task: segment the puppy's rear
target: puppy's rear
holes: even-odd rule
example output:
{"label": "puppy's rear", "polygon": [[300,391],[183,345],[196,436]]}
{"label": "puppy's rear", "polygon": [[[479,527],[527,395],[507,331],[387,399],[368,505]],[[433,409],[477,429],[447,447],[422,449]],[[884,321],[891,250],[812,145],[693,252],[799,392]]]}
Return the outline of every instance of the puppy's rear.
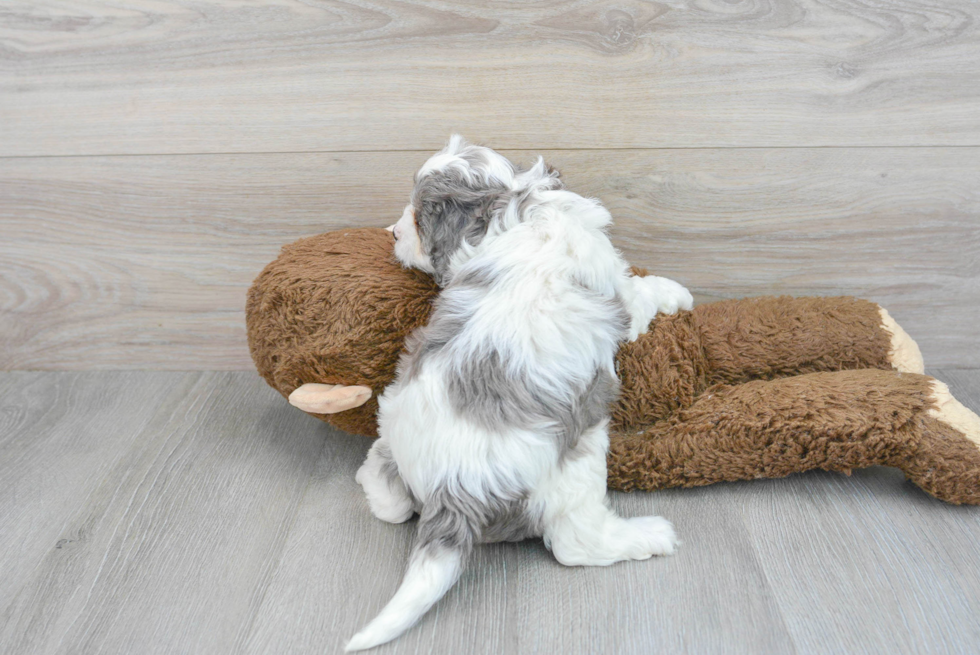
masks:
{"label": "puppy's rear", "polygon": [[391,640],[415,623],[458,579],[475,543],[541,536],[561,563],[599,565],[673,552],[675,540],[671,525],[659,517],[621,520],[605,504],[605,458],[608,447],[608,405],[618,390],[613,361],[619,342],[644,330],[657,309],[653,294],[634,279],[603,231],[611,217],[598,203],[564,191],[542,162],[523,173],[490,149],[469,146],[454,137],[447,149],[430,159],[417,176],[412,202],[395,228],[396,255],[403,263],[429,271],[443,287],[428,324],[410,339],[395,381],[379,399],[379,437],[357,476],[377,517],[392,522],[407,520],[413,507],[421,506],[418,535],[402,585],[382,612],[348,642],[347,651],[368,648]]}

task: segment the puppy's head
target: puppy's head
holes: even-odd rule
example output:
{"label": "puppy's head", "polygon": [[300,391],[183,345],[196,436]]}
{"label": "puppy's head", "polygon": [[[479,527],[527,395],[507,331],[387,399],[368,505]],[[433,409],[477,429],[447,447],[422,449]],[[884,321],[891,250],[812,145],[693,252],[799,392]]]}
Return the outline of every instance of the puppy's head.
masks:
{"label": "puppy's head", "polygon": [[540,161],[529,171],[521,171],[506,158],[489,148],[470,144],[455,134],[445,148],[430,158],[417,173],[410,203],[393,229],[396,240],[395,255],[403,265],[421,269],[431,274],[440,286],[445,286],[454,257],[470,252],[483,240],[494,217],[518,191],[527,187],[532,174],[552,178],[556,176]]}

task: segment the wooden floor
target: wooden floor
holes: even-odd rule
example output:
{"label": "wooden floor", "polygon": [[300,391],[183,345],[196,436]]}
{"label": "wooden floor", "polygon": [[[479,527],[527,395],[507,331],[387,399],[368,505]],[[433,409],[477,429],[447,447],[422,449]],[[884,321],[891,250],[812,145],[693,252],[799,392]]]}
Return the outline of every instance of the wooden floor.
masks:
{"label": "wooden floor", "polygon": [[[263,655],[333,653],[388,600],[400,580],[416,527],[382,523],[371,516],[353,474],[369,448],[369,440],[340,433],[290,407],[252,372],[9,372],[0,374],[0,572],[0,653],[253,653]],[[919,491],[896,470],[880,468],[843,475],[818,472],[770,480],[653,493],[611,494],[615,509],[628,516],[658,512],[673,521],[684,543],[675,557],[596,568],[566,568],[556,563],[539,540],[481,547],[459,584],[412,631],[377,653],[582,653],[976,653],[980,632],[980,508],[947,506]],[[933,371],[971,408],[980,410],[980,371]]]}

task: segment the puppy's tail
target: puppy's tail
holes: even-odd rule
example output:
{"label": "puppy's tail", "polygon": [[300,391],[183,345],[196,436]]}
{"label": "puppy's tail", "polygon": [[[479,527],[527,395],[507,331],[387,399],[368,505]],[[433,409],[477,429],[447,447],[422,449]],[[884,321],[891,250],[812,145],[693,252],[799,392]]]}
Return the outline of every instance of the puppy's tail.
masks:
{"label": "puppy's tail", "polygon": [[444,503],[437,502],[427,503],[420,518],[417,541],[413,549],[407,571],[397,592],[376,618],[351,638],[344,649],[348,652],[368,649],[395,639],[419,620],[458,580],[472,551],[478,528],[466,514]]}

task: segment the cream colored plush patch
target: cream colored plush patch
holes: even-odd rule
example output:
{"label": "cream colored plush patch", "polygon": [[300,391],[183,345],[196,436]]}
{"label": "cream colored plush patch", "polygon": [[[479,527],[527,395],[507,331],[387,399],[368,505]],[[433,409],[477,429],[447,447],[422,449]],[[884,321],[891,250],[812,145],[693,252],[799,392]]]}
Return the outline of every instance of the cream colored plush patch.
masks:
{"label": "cream colored plush patch", "polygon": [[369,387],[361,386],[330,385],[314,383],[307,383],[294,390],[289,396],[288,400],[290,404],[304,411],[317,414],[329,414],[336,413],[362,405],[371,397],[372,392]]}
{"label": "cream colored plush patch", "polygon": [[879,308],[882,322],[882,327],[892,334],[891,347],[889,358],[893,368],[901,372],[915,373],[920,374],[924,373],[924,361],[919,348],[915,341],[903,330],[884,308]]}
{"label": "cream colored plush patch", "polygon": [[968,439],[980,446],[980,417],[963,405],[952,396],[947,385],[935,379],[932,383],[933,390],[932,394],[937,404],[937,408],[929,410],[929,414],[962,432]]}

